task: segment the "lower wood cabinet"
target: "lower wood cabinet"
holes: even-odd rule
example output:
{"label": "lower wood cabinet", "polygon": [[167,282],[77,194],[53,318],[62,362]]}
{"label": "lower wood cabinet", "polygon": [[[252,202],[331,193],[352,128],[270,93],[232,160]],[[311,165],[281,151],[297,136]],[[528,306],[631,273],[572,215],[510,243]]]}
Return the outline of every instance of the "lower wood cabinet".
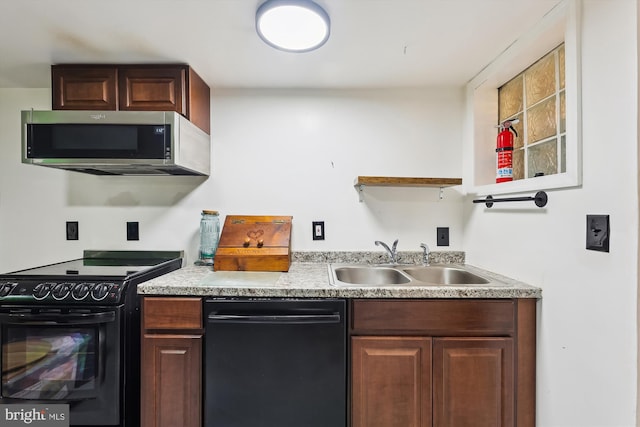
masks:
{"label": "lower wood cabinet", "polygon": [[202,335],[144,335],[142,358],[143,362],[142,369],[142,415],[141,425],[146,426],[168,427],[177,426],[201,426],[201,396],[201,374],[200,370],[202,349]]}
{"label": "lower wood cabinet", "polygon": [[417,427],[428,427],[432,425],[432,369],[432,338],[410,337],[352,337],[352,427],[389,427],[394,426]]}
{"label": "lower wood cabinet", "polygon": [[141,393],[141,427],[202,427],[202,347],[203,343],[202,302],[200,298],[144,297],[142,306]]}
{"label": "lower wood cabinet", "polygon": [[[351,345],[350,351],[351,427],[535,427],[536,299],[500,299],[486,300],[472,299],[432,300],[402,299],[356,299],[350,301],[349,330]],[[201,298],[161,297],[144,297],[142,305],[141,427],[202,427],[203,361],[203,319]]]}
{"label": "lower wood cabinet", "polygon": [[514,426],[514,381],[513,340],[509,338],[435,338],[433,344],[433,426],[475,427],[486,426]]}
{"label": "lower wood cabinet", "polygon": [[351,315],[351,427],[535,427],[535,300],[353,300]]}

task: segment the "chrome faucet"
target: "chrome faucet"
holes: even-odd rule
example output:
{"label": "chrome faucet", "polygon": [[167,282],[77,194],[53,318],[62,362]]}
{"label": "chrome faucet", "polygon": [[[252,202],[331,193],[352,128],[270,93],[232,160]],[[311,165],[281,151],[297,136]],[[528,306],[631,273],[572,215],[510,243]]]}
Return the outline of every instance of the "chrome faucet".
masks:
{"label": "chrome faucet", "polygon": [[430,265],[429,258],[430,249],[428,245],[425,243],[421,243],[420,246],[423,250],[423,260],[422,264],[425,266],[429,266]]}
{"label": "chrome faucet", "polygon": [[396,248],[397,250],[398,239],[396,239],[393,243],[391,248],[390,249],[388,245],[381,241],[374,241],[375,245],[380,246],[381,246],[386,250],[390,257],[393,264],[397,264],[398,262],[398,256]]}

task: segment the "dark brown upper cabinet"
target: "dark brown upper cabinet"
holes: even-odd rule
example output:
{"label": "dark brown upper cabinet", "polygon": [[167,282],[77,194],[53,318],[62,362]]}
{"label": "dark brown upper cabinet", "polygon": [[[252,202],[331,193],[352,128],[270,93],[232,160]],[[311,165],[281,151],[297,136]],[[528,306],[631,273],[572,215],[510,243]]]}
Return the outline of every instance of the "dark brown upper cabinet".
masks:
{"label": "dark brown upper cabinet", "polygon": [[210,88],[190,66],[181,64],[132,64],[128,65],[100,64],[61,64],[51,66],[52,80],[52,109],[57,110],[119,110],[142,111],[175,111],[183,115],[208,134],[210,133]]}

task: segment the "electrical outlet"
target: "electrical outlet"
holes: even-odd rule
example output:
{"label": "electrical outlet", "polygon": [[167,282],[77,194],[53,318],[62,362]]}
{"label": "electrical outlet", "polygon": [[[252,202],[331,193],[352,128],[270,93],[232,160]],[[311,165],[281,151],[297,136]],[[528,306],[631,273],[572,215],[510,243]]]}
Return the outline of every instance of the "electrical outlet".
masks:
{"label": "electrical outlet", "polygon": [[324,221],[315,221],[313,222],[312,223],[312,232],[313,240],[325,240]]}
{"label": "electrical outlet", "polygon": [[605,252],[609,252],[609,236],[610,232],[609,215],[587,215],[586,224],[586,249]]}
{"label": "electrical outlet", "polygon": [[437,246],[449,246],[449,228],[447,227],[437,227],[437,236],[436,243],[437,241]]}
{"label": "electrical outlet", "polygon": [[126,223],[127,235],[127,240],[139,240],[139,223],[137,222],[128,222]]}
{"label": "electrical outlet", "polygon": [[79,225],[77,221],[67,221],[66,224],[66,240],[78,240],[79,238]]}

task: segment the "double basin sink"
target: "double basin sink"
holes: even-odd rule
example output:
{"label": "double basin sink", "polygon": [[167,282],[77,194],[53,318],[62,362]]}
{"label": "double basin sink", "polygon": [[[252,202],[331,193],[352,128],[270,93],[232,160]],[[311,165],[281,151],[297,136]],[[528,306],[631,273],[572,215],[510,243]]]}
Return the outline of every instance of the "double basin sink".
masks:
{"label": "double basin sink", "polygon": [[449,286],[488,285],[490,281],[459,266],[445,265],[378,265],[356,264],[328,264],[330,284],[337,286]]}

